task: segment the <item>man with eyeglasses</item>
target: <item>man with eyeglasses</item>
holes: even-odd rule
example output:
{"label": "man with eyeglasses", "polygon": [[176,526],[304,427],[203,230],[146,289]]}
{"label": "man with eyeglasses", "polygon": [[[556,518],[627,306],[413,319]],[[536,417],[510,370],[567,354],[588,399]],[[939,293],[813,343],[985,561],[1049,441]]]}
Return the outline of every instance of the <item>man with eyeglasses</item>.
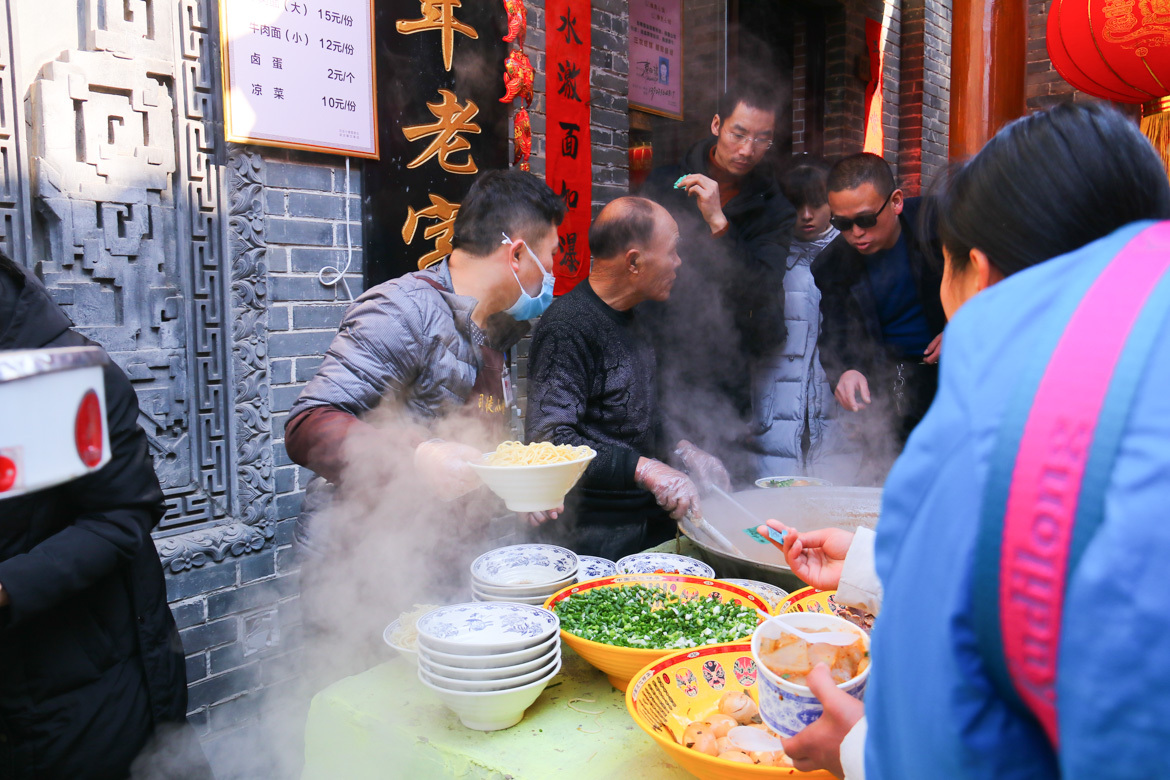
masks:
{"label": "man with eyeglasses", "polygon": [[813,275],[822,293],[820,347],[822,363],[840,406],[853,414],[845,417],[867,465],[861,481],[880,482],[910,433],[928,409],[937,388],[937,363],[940,355],[945,318],[940,301],[941,259],[931,260],[924,251],[919,222],[920,198],[905,199],[887,163],[877,155],[862,152],[837,161],[828,177],[828,201],[832,213],[831,224],[841,233],[814,262]]}
{"label": "man with eyeglasses", "polygon": [[[796,214],[764,161],[776,133],[776,97],[767,85],[747,82],[723,94],[710,126],[711,136],[692,147],[678,164],[656,168],[649,176],[640,194],[665,206],[679,225],[681,266],[671,299],[650,314],[659,358],[664,414],[673,441],[685,433],[700,438],[700,446],[719,455],[737,480],[754,476],[754,459],[745,447],[752,415],[749,368],[753,360],[785,341],[783,277]],[[694,432],[696,416],[710,422],[705,436]]]}

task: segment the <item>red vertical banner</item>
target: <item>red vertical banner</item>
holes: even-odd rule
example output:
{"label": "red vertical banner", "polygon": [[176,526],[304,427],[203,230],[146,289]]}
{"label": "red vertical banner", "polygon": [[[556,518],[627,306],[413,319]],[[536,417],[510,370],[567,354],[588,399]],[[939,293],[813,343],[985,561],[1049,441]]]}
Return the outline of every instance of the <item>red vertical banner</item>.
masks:
{"label": "red vertical banner", "polygon": [[588,275],[590,265],[588,243],[592,195],[590,102],[591,0],[547,0],[545,8],[546,30],[546,181],[565,201],[569,211],[558,232],[558,251],[554,268],[556,278],[555,295],[563,295]]}
{"label": "red vertical banner", "polygon": [[864,143],[864,151],[880,156],[884,156],[883,97],[882,89],[884,82],[884,39],[882,22],[867,18],[865,22],[865,36],[870,72],[870,79],[866,87],[864,104],[866,113]]}

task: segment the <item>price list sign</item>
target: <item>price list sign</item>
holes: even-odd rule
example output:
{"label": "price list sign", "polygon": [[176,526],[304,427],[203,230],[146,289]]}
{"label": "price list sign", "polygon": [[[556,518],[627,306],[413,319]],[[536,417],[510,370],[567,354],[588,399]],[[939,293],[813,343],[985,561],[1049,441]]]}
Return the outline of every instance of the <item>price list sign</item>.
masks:
{"label": "price list sign", "polygon": [[377,159],[378,143],[373,60],[373,0],[220,0],[220,5],[227,140]]}

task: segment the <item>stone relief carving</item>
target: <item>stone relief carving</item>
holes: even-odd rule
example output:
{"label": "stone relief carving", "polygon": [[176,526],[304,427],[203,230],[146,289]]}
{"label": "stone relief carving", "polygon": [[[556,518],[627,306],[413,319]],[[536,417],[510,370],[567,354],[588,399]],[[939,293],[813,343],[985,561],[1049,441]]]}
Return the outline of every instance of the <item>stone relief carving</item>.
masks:
{"label": "stone relief carving", "polygon": [[27,194],[24,181],[20,130],[23,120],[23,106],[12,78],[14,63],[9,5],[6,1],[0,7],[0,244],[10,258],[23,258],[26,253],[26,235],[29,229],[26,205]]}
{"label": "stone relief carving", "polygon": [[[228,156],[222,138],[213,0],[84,0],[87,51],[68,51],[45,66],[29,90],[31,191],[50,250],[39,266],[46,283],[81,331],[105,346],[134,382],[168,506],[156,540],[165,565],[174,572],[261,548],[273,533],[272,507],[274,491],[268,382],[266,269],[260,155],[239,148],[232,153],[230,183],[220,180]],[[5,203],[0,187],[0,220]]]}

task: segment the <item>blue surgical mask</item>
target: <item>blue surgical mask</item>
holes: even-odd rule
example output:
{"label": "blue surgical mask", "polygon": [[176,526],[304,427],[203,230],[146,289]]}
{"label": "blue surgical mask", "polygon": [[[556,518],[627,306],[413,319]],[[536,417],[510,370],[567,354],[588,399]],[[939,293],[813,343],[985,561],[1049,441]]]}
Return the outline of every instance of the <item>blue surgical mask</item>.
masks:
{"label": "blue surgical mask", "polygon": [[[524,247],[527,253],[542,273],[542,284],[540,294],[536,297],[529,295],[520,281],[514,269],[513,273],[520,290],[519,296],[513,305],[505,311],[517,321],[525,321],[538,317],[543,314],[553,300],[553,292],[555,281],[554,274],[546,270],[525,242]],[[511,245],[515,242],[503,233],[504,239],[501,243],[507,245]]]}

